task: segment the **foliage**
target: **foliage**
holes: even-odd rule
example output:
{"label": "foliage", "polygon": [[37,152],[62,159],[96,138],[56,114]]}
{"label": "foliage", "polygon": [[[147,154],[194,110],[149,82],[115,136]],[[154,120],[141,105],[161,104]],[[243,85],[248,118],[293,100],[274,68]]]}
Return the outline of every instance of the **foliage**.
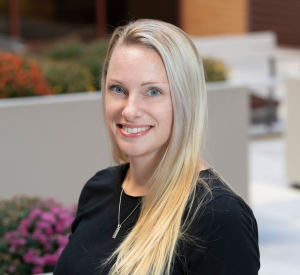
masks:
{"label": "foliage", "polygon": [[75,63],[67,63],[61,62],[45,61],[42,65],[42,71],[47,81],[54,89],[55,94],[68,93],[82,92],[89,91],[94,91],[95,89],[93,84],[94,78],[87,67],[81,66]]}
{"label": "foliage", "polygon": [[[5,212],[8,219],[19,220],[17,228],[15,223],[10,227],[15,229],[5,232],[0,239],[0,274],[26,275],[31,274],[39,274],[45,272],[52,272],[57,261],[62,251],[68,242],[68,237],[70,233],[70,229],[76,213],[76,206],[64,207],[59,203],[52,199],[44,199],[21,197],[17,197],[9,201],[1,202],[1,212]],[[6,211],[5,206],[11,209]]]}
{"label": "foliage", "polygon": [[83,53],[83,46],[80,44],[76,42],[71,42],[64,44],[55,46],[49,50],[47,54],[50,59],[59,60],[69,59],[78,57],[82,55]]}
{"label": "foliage", "polygon": [[4,52],[0,52],[0,98],[19,97],[33,96],[42,95],[48,95],[53,94],[53,89],[48,85],[40,71],[39,67],[36,62],[31,61],[27,61],[22,57],[18,55],[12,53]]}
{"label": "foliage", "polygon": [[203,58],[203,64],[205,73],[206,81],[207,82],[223,81],[227,80],[228,70],[225,65],[221,60],[214,58]]}
{"label": "foliage", "polygon": [[[35,54],[30,57],[36,61],[28,61],[23,57],[14,54],[6,53],[0,53],[0,98],[54,94],[79,92],[100,90],[101,86],[101,75],[102,67],[108,47],[108,40],[101,40],[87,45],[75,41],[62,44],[56,45],[40,55]],[[203,58],[203,64],[207,82],[218,81],[223,81],[227,79],[228,70],[222,61],[214,58]]]}
{"label": "foliage", "polygon": [[35,205],[41,202],[41,199],[37,197],[25,196],[17,196],[10,200],[1,200],[0,203],[0,238],[2,238],[5,232],[17,229],[22,219],[27,217],[32,209]]}
{"label": "foliage", "polygon": [[101,83],[100,74],[101,76],[102,67],[108,47],[108,40],[100,40],[87,45],[82,44],[74,41],[63,44],[57,45],[50,49],[42,58],[38,58],[40,64],[47,81],[54,89],[56,94],[61,93],[69,93],[78,92],[99,90]]}
{"label": "foliage", "polygon": [[87,46],[86,45],[85,52],[86,54],[90,54],[94,55],[95,54],[105,56],[107,52],[109,43],[109,41],[105,40],[100,40],[102,41],[97,41]]}

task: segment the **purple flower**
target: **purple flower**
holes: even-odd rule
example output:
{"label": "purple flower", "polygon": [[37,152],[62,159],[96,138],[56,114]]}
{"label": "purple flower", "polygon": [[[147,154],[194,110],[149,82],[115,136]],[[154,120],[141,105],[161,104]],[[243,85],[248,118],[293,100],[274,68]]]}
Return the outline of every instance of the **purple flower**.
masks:
{"label": "purple flower", "polygon": [[32,272],[31,270],[32,274],[40,274],[44,272],[44,271],[43,267],[39,266],[35,266],[32,270]]}
{"label": "purple flower", "polygon": [[57,262],[59,258],[59,255],[57,254],[52,254],[54,255],[48,254],[46,254],[44,256],[43,255],[44,261],[46,265],[50,265],[54,266]]}
{"label": "purple flower", "polygon": [[32,263],[32,260],[35,255],[35,250],[34,248],[30,248],[23,256],[23,259],[25,263]]}

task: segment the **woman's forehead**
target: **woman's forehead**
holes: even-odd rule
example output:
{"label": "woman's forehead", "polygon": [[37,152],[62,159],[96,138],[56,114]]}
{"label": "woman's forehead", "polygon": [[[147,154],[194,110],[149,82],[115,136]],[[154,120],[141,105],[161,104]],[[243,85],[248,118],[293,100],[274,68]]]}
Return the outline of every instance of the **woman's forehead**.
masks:
{"label": "woman's forehead", "polygon": [[168,82],[167,74],[165,68],[164,64],[159,54],[154,50],[147,48],[139,46],[133,45],[128,46],[118,46],[113,52],[110,61],[107,78],[108,80],[112,78],[137,78],[141,81],[145,82],[145,81],[149,82],[153,81],[162,82]]}

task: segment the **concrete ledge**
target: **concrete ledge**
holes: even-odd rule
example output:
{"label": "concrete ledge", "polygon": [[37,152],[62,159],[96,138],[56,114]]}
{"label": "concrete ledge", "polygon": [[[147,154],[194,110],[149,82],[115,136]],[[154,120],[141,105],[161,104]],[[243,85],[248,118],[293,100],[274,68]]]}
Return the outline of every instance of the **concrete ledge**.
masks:
{"label": "concrete ledge", "polygon": [[[0,166],[2,170],[0,174],[1,193],[0,198],[10,198],[14,195],[21,194],[38,195],[44,197],[52,197],[66,204],[76,203],[83,185],[98,171],[114,164],[110,157],[105,135],[100,92],[93,93],[81,93],[42,97],[34,97],[0,100],[0,126],[1,130],[0,141]],[[248,96],[247,89],[242,87],[228,88],[217,87],[218,89],[208,88],[209,127],[208,131],[206,159],[246,200],[247,194],[248,174],[247,170],[248,166],[247,152],[248,136],[247,128],[249,119],[248,114]]]}

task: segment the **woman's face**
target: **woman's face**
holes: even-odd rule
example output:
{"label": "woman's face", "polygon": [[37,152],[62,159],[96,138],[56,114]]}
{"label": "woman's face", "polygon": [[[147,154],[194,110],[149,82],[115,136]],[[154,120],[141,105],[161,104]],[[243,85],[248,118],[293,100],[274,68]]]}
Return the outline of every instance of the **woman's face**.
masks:
{"label": "woman's face", "polygon": [[106,82],[106,96],[105,94],[107,123],[113,135],[121,150],[130,157],[145,156],[156,157],[162,147],[168,140],[171,132],[173,117],[171,95],[166,71],[162,60],[160,56],[156,51],[138,46],[119,46],[114,51],[111,57]]}

